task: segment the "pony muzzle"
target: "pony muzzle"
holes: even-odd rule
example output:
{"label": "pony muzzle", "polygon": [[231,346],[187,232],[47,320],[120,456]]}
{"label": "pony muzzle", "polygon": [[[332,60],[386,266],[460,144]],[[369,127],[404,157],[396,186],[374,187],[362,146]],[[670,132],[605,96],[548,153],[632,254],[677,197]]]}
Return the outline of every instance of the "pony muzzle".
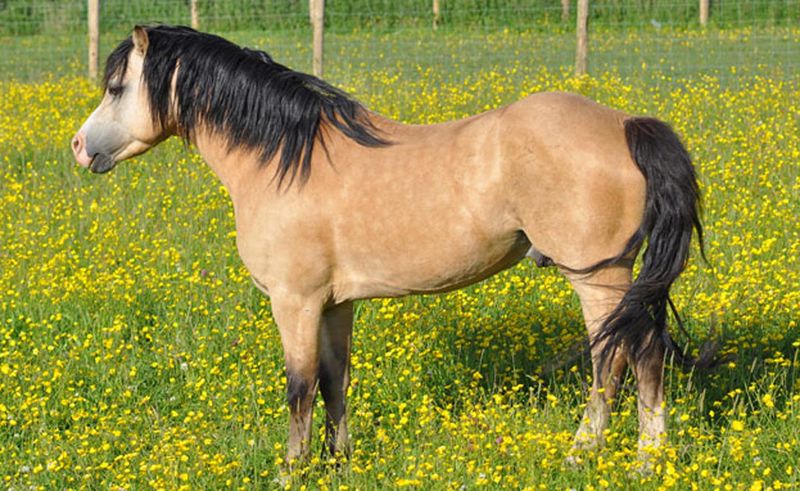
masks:
{"label": "pony muzzle", "polygon": [[114,168],[117,163],[113,156],[103,153],[97,153],[92,159],[88,167],[91,172],[98,174],[103,174],[108,172]]}
{"label": "pony muzzle", "polygon": [[82,132],[78,132],[73,138],[71,142],[71,148],[75,159],[80,166],[88,168],[91,164],[92,159],[89,155],[86,148],[86,140],[85,136]]}
{"label": "pony muzzle", "polygon": [[97,152],[90,154],[85,135],[79,131],[72,140],[71,147],[75,158],[79,165],[88,169],[94,173],[101,174],[110,171],[116,164],[114,157],[107,153],[103,152]]}

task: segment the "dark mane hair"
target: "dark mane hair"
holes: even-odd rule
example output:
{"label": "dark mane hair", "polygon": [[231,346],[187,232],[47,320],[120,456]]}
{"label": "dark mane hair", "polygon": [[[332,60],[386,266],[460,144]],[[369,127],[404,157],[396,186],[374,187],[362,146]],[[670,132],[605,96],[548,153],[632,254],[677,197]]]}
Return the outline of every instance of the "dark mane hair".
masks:
{"label": "dark mane hair", "polygon": [[[171,121],[177,124],[178,134],[188,140],[200,123],[225,136],[229,150],[241,145],[257,152],[264,166],[280,152],[276,175],[280,185],[288,176],[290,184],[298,175],[303,183],[310,174],[312,153],[317,139],[325,149],[324,130],[332,126],[354,141],[365,146],[376,147],[388,144],[369,120],[365,108],[345,93],[314,76],[294,71],[274,61],[264,52],[240,47],[218,36],[198,32],[187,27],[160,25],[146,28],[149,40],[142,76],[147,89],[154,122],[166,127]],[[104,87],[125,72],[133,42],[129,37],[113,51],[107,61],[104,79]],[[172,82],[177,68],[175,106],[170,99]]]}

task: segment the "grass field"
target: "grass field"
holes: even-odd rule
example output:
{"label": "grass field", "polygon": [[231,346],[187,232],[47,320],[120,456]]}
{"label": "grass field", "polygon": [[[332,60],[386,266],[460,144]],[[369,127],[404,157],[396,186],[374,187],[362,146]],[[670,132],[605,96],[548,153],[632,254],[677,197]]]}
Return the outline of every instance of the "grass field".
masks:
{"label": "grass field", "polygon": [[[788,489],[800,487],[800,226],[800,81],[771,60],[753,60],[735,50],[742,33],[694,40],[723,53],[720,72],[695,73],[688,62],[665,63],[641,77],[610,73],[575,79],[548,62],[533,63],[556,43],[523,37],[539,50],[520,49],[520,35],[498,33],[481,46],[498,53],[497,62],[470,60],[475,46],[455,38],[440,45],[432,66],[421,65],[406,49],[424,40],[400,34],[379,39],[382,53],[359,58],[352,44],[342,42],[328,53],[342,59],[329,67],[329,78],[354,93],[370,108],[408,122],[429,123],[476,113],[542,90],[570,90],[629,112],[653,114],[674,124],[695,156],[704,195],[708,266],[694,256],[673,295],[686,320],[692,350],[711,335],[719,338],[726,363],[710,372],[685,373],[674,367],[667,370],[669,441],[653,476],[636,475],[636,400],[629,379],[616,405],[607,448],[571,467],[563,463],[587,396],[589,368],[580,353],[585,333],[576,297],[557,273],[523,264],[474,287],[444,295],[362,302],[357,306],[349,413],[354,447],[353,459],[337,468],[317,458],[289,483],[292,489],[372,489],[398,487],[425,489]],[[282,356],[268,301],[255,290],[235,251],[232,211],[226,192],[198,157],[177,141],[168,141],[146,156],[123,164],[108,176],[95,176],[76,168],[68,148],[69,139],[100,98],[96,85],[67,71],[66,76],[38,82],[0,81],[0,485],[4,489],[274,489],[287,428]],[[603,43],[633,50],[642,44],[632,35],[606,39]],[[800,32],[794,29],[764,43],[786,42],[787,62]],[[307,56],[299,44],[281,44],[282,59]],[[357,47],[378,41],[353,35]]]}

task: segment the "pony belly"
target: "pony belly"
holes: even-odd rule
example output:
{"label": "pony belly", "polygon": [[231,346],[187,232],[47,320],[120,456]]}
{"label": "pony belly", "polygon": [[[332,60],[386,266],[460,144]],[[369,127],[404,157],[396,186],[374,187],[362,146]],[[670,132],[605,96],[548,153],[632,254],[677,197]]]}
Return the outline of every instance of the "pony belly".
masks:
{"label": "pony belly", "polygon": [[446,292],[462,288],[481,281],[499,272],[509,268],[515,265],[525,257],[530,247],[529,243],[517,246],[499,259],[495,261],[478,265],[465,271],[461,274],[455,274],[439,284],[435,284],[428,286],[423,285],[419,288],[413,290],[412,293],[439,293]]}
{"label": "pony belly", "polygon": [[507,246],[488,248],[484,250],[473,250],[459,254],[443,247],[439,255],[423,263],[407,262],[398,257],[391,265],[384,263],[384,268],[376,268],[371,271],[360,271],[352,275],[350,280],[336,286],[337,297],[350,300],[380,297],[396,297],[412,294],[440,293],[455,290],[483,280],[516,264],[525,257],[531,246],[525,234],[517,233]]}

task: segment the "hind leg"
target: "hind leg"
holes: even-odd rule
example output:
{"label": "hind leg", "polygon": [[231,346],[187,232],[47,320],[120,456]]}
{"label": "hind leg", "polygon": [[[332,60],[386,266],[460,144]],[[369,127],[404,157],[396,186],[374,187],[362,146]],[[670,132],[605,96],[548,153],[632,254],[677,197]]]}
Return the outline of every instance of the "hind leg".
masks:
{"label": "hind leg", "polygon": [[[623,347],[617,347],[611,358],[601,365],[600,358],[605,344],[599,343],[592,346],[591,354],[593,369],[593,380],[590,397],[581,422],[574,439],[573,450],[595,449],[602,446],[605,440],[604,433],[607,428],[610,414],[610,404],[615,397],[627,362],[627,355]],[[626,291],[630,288],[632,272],[629,266],[615,266],[600,270],[590,275],[578,275],[564,272],[579,296],[590,341],[595,338],[604,320],[620,302]]]}
{"label": "hind leg", "polygon": [[653,451],[660,446],[666,431],[666,424],[663,382],[664,358],[664,351],[663,346],[654,342],[651,350],[637,359],[633,366],[637,382],[638,400],[638,414],[640,430],[639,447],[639,459],[647,466]]}

